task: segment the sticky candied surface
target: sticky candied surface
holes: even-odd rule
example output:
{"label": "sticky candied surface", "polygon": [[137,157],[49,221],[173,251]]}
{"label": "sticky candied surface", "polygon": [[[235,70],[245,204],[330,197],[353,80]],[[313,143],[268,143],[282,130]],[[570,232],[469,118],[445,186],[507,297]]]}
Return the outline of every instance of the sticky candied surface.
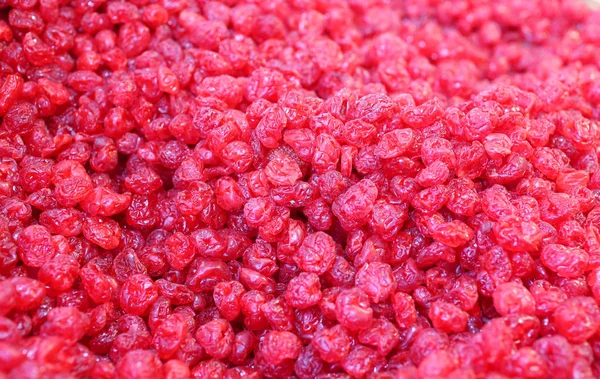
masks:
{"label": "sticky candied surface", "polygon": [[575,0],[526,1],[328,0],[132,0],[0,0],[0,378],[184,379],[197,378],[399,379],[404,378],[600,378],[600,170],[598,158],[600,143],[600,15]]}

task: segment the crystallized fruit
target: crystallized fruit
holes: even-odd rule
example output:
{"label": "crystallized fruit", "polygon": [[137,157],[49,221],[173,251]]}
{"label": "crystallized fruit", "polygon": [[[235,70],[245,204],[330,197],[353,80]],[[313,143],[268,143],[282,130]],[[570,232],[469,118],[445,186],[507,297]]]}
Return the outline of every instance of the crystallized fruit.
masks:
{"label": "crystallized fruit", "polygon": [[0,0],[0,378],[236,379],[599,378],[600,369],[600,13],[581,0],[441,1],[401,0],[62,0]]}

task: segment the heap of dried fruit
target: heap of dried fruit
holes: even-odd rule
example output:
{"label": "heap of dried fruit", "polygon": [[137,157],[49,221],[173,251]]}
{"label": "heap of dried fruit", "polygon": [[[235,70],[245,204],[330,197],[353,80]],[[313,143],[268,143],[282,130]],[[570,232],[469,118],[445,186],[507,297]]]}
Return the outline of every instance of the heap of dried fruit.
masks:
{"label": "heap of dried fruit", "polygon": [[600,15],[575,0],[128,0],[0,0],[0,378],[208,378],[389,379],[412,378],[600,378],[600,53]]}

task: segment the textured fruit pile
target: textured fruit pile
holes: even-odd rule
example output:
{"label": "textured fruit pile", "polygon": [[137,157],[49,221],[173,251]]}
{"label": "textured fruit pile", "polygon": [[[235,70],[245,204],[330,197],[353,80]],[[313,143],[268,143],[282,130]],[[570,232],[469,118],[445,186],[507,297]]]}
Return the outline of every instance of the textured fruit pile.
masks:
{"label": "textured fruit pile", "polygon": [[600,15],[575,0],[83,0],[0,0],[0,378],[239,379],[283,378],[312,379],[490,378],[565,379],[600,378]]}

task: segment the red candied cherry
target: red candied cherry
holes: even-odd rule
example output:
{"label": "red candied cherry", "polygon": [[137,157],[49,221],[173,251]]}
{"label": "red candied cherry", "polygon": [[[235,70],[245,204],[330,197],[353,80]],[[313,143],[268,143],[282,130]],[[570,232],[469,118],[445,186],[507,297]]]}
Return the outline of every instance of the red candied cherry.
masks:
{"label": "red candied cherry", "polygon": [[376,127],[372,124],[359,119],[346,122],[342,128],[341,137],[346,143],[346,144],[360,148],[371,144],[372,140],[375,136],[377,131]]}
{"label": "red candied cherry", "polygon": [[116,376],[114,364],[108,360],[98,360],[90,372],[90,376],[100,379],[106,379],[111,378]]}
{"label": "red candied cherry", "polygon": [[302,176],[302,172],[297,162],[284,153],[276,150],[272,155],[269,162],[264,169],[268,180],[270,181],[272,185],[276,187],[283,186],[293,186]]}
{"label": "red candied cherry", "polygon": [[303,241],[297,252],[293,258],[295,262],[302,270],[310,273],[314,273],[321,276],[332,268],[336,255],[336,246],[332,237],[321,231],[315,233],[308,235]]}
{"label": "red candied cherry", "polygon": [[211,228],[203,228],[195,231],[191,234],[191,243],[195,246],[199,256],[209,258],[214,258],[221,259],[227,247],[227,242],[218,231]]}
{"label": "red candied cherry", "polygon": [[163,182],[159,175],[151,168],[146,165],[140,165],[140,166],[133,168],[125,177],[123,184],[124,188],[135,194],[142,195],[148,195],[156,192],[163,187]]}
{"label": "red candied cherry", "polygon": [[83,267],[80,272],[80,276],[83,286],[83,287],[92,300],[96,303],[101,304],[108,302],[112,298],[113,293],[117,286],[117,283],[115,279],[107,275],[94,263],[90,262]]}
{"label": "red candied cherry", "polygon": [[176,232],[168,237],[165,242],[166,252],[165,256],[171,267],[177,270],[182,270],[191,263],[197,253],[194,245],[188,236],[180,232]]}
{"label": "red candied cherry", "polygon": [[333,220],[333,216],[327,203],[323,199],[319,198],[307,204],[304,208],[303,212],[308,220],[308,224],[318,230],[325,231],[330,230]]}
{"label": "red candied cherry", "polygon": [[464,276],[460,276],[453,284],[451,289],[447,293],[445,297],[448,301],[458,306],[465,311],[471,311],[476,305],[479,297],[477,288],[477,284],[474,278]]}
{"label": "red candied cherry", "polygon": [[434,227],[431,234],[433,239],[448,246],[455,248],[463,245],[472,240],[474,236],[473,230],[463,222],[459,220],[454,220],[449,222],[439,224]]}
{"label": "red candied cherry", "polygon": [[89,216],[84,219],[83,228],[83,234],[87,240],[107,250],[113,249],[119,246],[122,232],[121,233],[121,228],[117,222],[109,218],[98,216]]}
{"label": "red candied cherry", "polygon": [[567,278],[575,278],[581,276],[584,272],[590,259],[586,251],[582,249],[572,247],[568,247],[558,244],[548,244],[543,246],[540,257],[542,264],[558,275]]}
{"label": "red candied cherry", "polygon": [[400,342],[400,335],[398,329],[389,321],[385,317],[374,319],[370,328],[361,330],[358,335],[358,339],[360,343],[376,347],[381,356],[387,356]]}
{"label": "red candied cherry", "polygon": [[422,268],[430,266],[444,261],[447,262],[451,262],[451,263],[456,261],[456,253],[455,249],[439,242],[435,241],[427,246],[417,253],[416,262]]}
{"label": "red candied cherry", "polygon": [[16,299],[17,295],[14,288],[13,284],[8,281],[5,281],[3,286],[0,286],[0,316],[4,316],[11,312],[14,308],[16,304]]}
{"label": "red candied cherry", "polygon": [[556,179],[557,190],[560,192],[564,192],[569,193],[573,189],[580,187],[587,187],[590,179],[590,175],[587,171],[581,170],[574,170],[576,171],[564,172],[560,172]]}
{"label": "red candied cherry", "polygon": [[352,345],[352,341],[346,330],[340,325],[336,325],[328,329],[321,329],[316,331],[311,341],[312,346],[314,347],[319,354],[322,360],[329,363],[334,363],[342,361],[348,354]]}
{"label": "red candied cherry", "polygon": [[332,205],[332,212],[338,219],[345,230],[349,231],[357,228],[365,224],[368,220],[368,216],[373,208],[376,199],[378,195],[378,189],[374,182],[368,179],[364,179],[351,187],[336,199]]}
{"label": "red candied cherry", "polygon": [[484,138],[483,145],[485,150],[488,156],[494,160],[498,160],[510,155],[513,143],[508,135],[500,133],[491,133]]}
{"label": "red candied cherry", "polygon": [[235,108],[242,100],[243,96],[243,89],[240,81],[233,77],[228,75],[218,75],[220,76],[205,77],[197,90],[198,94],[215,97],[227,103],[231,108]]}
{"label": "red candied cherry", "polygon": [[425,328],[418,332],[410,349],[410,357],[415,364],[419,364],[429,355],[435,351],[448,349],[449,344],[449,340],[446,334],[439,330],[431,328]]}
{"label": "red candied cherry", "polygon": [[207,184],[201,181],[195,181],[190,183],[187,188],[177,193],[175,200],[177,209],[184,215],[192,216],[200,214],[210,203],[213,195],[213,192]]}
{"label": "red candied cherry", "polygon": [[40,336],[56,336],[73,343],[80,340],[87,333],[90,322],[88,315],[73,307],[58,307],[50,310],[47,316],[46,322],[43,323],[40,332]]}
{"label": "red candied cherry", "polygon": [[323,371],[324,363],[320,357],[318,351],[311,345],[306,345],[294,364],[294,373],[301,379],[312,379]]}
{"label": "red candied cherry", "polygon": [[[257,125],[255,130],[256,136],[262,145],[267,148],[272,149],[276,148],[282,138],[282,133],[285,128],[287,122],[287,118],[283,109],[278,106],[273,106],[266,110],[262,118]],[[252,75],[253,79],[257,75],[259,75],[260,69],[255,71]],[[252,84],[252,77],[249,83]]]}
{"label": "red candied cherry", "polygon": [[440,184],[444,184],[450,177],[450,171],[447,165],[443,162],[439,161],[435,161],[420,171],[415,178],[415,181],[421,186],[425,188],[431,187]]}
{"label": "red candied cherry", "polygon": [[456,305],[442,301],[436,301],[431,304],[428,315],[434,327],[446,333],[457,333],[462,331],[466,328],[469,315],[458,307]]}
{"label": "red candied cherry", "polygon": [[224,374],[223,379],[238,379],[242,378],[255,379],[259,379],[263,377],[263,372],[258,368],[252,368],[244,366],[240,367],[233,367],[228,369]]}
{"label": "red candied cherry", "polygon": [[535,314],[535,302],[534,298],[527,288],[525,288],[522,284],[511,282],[503,283],[497,286],[493,294],[493,302],[496,309],[503,317],[511,314],[516,314],[531,315]]}
{"label": "red candied cherry", "polygon": [[322,298],[319,304],[319,308],[324,317],[329,320],[335,321],[336,319],[335,306],[335,302],[339,294],[343,289],[340,287],[332,287],[322,290]]}
{"label": "red candied cherry", "polygon": [[261,240],[258,240],[243,252],[243,265],[248,268],[258,272],[266,276],[271,277],[277,272],[279,268],[276,261],[276,253],[272,245]]}
{"label": "red candied cherry", "polygon": [[319,174],[323,174],[330,170],[336,169],[341,153],[341,147],[338,141],[332,136],[326,133],[321,133],[315,138],[313,155],[311,160],[312,168]]}
{"label": "red candied cherry", "polygon": [[332,267],[325,275],[325,278],[330,285],[344,287],[349,287],[353,285],[355,280],[356,269],[346,260],[341,256],[338,255],[336,258]]}
{"label": "red candied cherry", "polygon": [[[24,81],[20,75],[16,74],[12,74],[10,75],[6,75],[4,82],[0,88],[0,111],[0,115],[4,116],[8,110],[16,103],[23,89]],[[12,30],[4,20],[0,24],[0,39],[7,42],[12,40]],[[22,121],[14,121],[11,129],[23,129],[16,124],[22,124]],[[26,122],[30,121],[33,114],[31,116],[26,114]]]}
{"label": "red candied cherry", "polygon": [[356,286],[365,292],[368,296],[370,301],[377,304],[389,297],[396,288],[396,281],[390,265],[382,262],[365,263],[358,271],[356,275]]}
{"label": "red candied cherry", "polygon": [[543,356],[530,347],[523,347],[512,354],[506,363],[502,368],[502,372],[511,377],[542,378],[548,377],[548,366]]}
{"label": "red candied cherry", "polygon": [[481,331],[482,342],[487,348],[485,352],[484,352],[489,362],[497,362],[507,357],[511,352],[514,347],[514,332],[510,329],[510,324],[501,318],[496,318],[485,324]]}
{"label": "red candied cherry", "polygon": [[270,200],[266,198],[258,197],[249,199],[244,206],[244,215],[245,219],[249,226],[254,227],[258,227],[266,224],[272,219],[275,214],[275,207],[274,203]]}
{"label": "red candied cherry", "polygon": [[224,281],[215,285],[213,293],[213,298],[216,306],[222,316],[229,321],[236,319],[241,314],[241,301],[242,295],[246,292],[243,286],[240,282],[234,281]]}
{"label": "red candied cherry", "polygon": [[567,299],[567,295],[563,290],[558,287],[553,286],[548,282],[544,280],[537,280],[530,285],[529,289],[534,299],[536,307],[536,316],[547,316],[554,312],[557,307]]}
{"label": "red candied cherry", "polygon": [[428,355],[425,358],[419,365],[418,370],[419,377],[426,378],[461,378],[461,372],[457,375],[455,370],[458,365],[458,360],[451,352],[442,350],[432,352]]}
{"label": "red candied cherry", "polygon": [[243,263],[245,267],[255,270],[266,276],[272,277],[279,268],[277,264],[275,251],[271,244],[265,242],[265,241],[258,240],[243,252]]}
{"label": "red candied cherry", "polygon": [[261,305],[260,310],[267,319],[273,330],[279,330],[292,331],[294,326],[294,311],[293,309],[284,298],[280,297],[272,299]]}
{"label": "red candied cherry", "polygon": [[232,177],[221,177],[214,183],[214,192],[217,204],[225,210],[230,212],[241,209],[244,205],[244,197],[238,184]]}
{"label": "red candied cherry", "polygon": [[572,217],[581,209],[577,198],[567,194],[561,193],[548,192],[539,200],[540,214],[541,219],[553,225],[555,225]]}
{"label": "red candied cherry", "polygon": [[247,357],[254,351],[257,343],[257,339],[253,332],[247,330],[243,330],[235,335],[233,347],[231,356],[229,357],[229,361],[234,364],[240,365],[247,361]]}
{"label": "red candied cherry", "polygon": [[45,211],[40,214],[39,219],[40,224],[48,229],[50,233],[57,234],[67,237],[73,237],[78,235],[81,233],[83,221],[83,213],[73,208],[60,209],[59,207],[54,209],[50,209]]}
{"label": "red candied cherry", "polygon": [[399,327],[403,329],[407,328],[415,324],[417,320],[417,314],[414,300],[408,293],[398,292],[393,294],[391,298],[392,305],[396,321]]}
{"label": "red candied cherry", "polygon": [[186,318],[182,314],[174,313],[167,316],[158,326],[153,332],[152,345],[161,359],[168,359],[172,357],[180,347],[184,339],[188,332],[187,330],[188,326]]}
{"label": "red candied cherry", "polygon": [[[160,90],[171,95],[176,95],[180,90],[180,84],[176,75],[170,68],[161,65],[158,69],[158,83]],[[165,23],[168,16],[165,10],[165,13],[158,16],[163,19],[157,22]],[[148,11],[150,7],[160,5],[151,5],[145,9],[142,17],[150,15]],[[156,19],[159,13],[154,13],[154,18]],[[156,24],[156,21],[152,22]],[[147,24],[148,22],[145,20]]]}
{"label": "red candied cherry", "polygon": [[557,307],[552,316],[553,324],[558,332],[574,344],[582,343],[594,335],[600,326],[600,309],[593,298],[580,296],[573,298],[567,300]]}
{"label": "red candied cherry", "polygon": [[262,374],[263,372],[263,377],[282,378],[287,378],[292,376],[294,368],[294,360],[289,359],[284,361],[280,364],[276,365],[272,364],[265,360],[261,353],[257,352],[254,357],[253,364]]}
{"label": "red candied cherry", "polygon": [[80,266],[76,258],[70,255],[62,254],[58,254],[53,258],[42,266],[38,272],[38,280],[48,285],[53,289],[59,291],[64,291],[72,287],[72,286],[79,275]]}
{"label": "red candied cherry", "polygon": [[415,130],[406,128],[408,129],[398,129],[387,133],[382,136],[374,152],[382,159],[391,159],[403,155],[407,150],[413,146],[417,138]]}
{"label": "red candied cherry", "polygon": [[541,172],[547,177],[551,179],[556,179],[557,175],[568,165],[569,159],[561,150],[555,148],[545,147],[535,148],[531,161],[535,168]]}
{"label": "red candied cherry", "polygon": [[130,276],[123,285],[120,292],[120,305],[123,310],[129,314],[134,315],[141,315],[145,313],[148,308],[158,297],[158,291],[155,284],[149,276],[141,274]]}
{"label": "red candied cherry", "polygon": [[266,293],[256,290],[252,290],[243,294],[241,298],[241,310],[244,316],[244,324],[248,330],[257,330],[255,331],[266,329],[269,325],[268,320],[262,312],[261,308],[270,299]]}
{"label": "red candied cherry", "polygon": [[368,222],[370,227],[374,232],[382,237],[385,241],[389,241],[395,238],[398,234],[408,217],[408,208],[405,206],[394,204],[387,201],[377,200],[372,209]]}
{"label": "red candied cherry", "polygon": [[43,283],[37,280],[26,277],[12,277],[7,279],[4,283],[14,288],[16,297],[15,298],[15,309],[21,311],[29,311],[38,308],[42,303],[47,291]]}
{"label": "red candied cherry", "polygon": [[[38,110],[35,105],[27,102],[20,102],[8,107],[3,107],[5,111],[3,124],[5,129],[12,135],[24,134],[30,131],[33,127],[38,115]],[[35,39],[41,42],[37,36]],[[31,32],[25,35],[32,35]]]}
{"label": "red candied cherry", "polygon": [[342,367],[351,377],[358,378],[363,377],[373,371],[378,362],[381,360],[376,351],[368,347],[356,344],[346,357],[341,362]]}
{"label": "red candied cherry", "polygon": [[182,379],[191,377],[190,369],[186,363],[180,360],[176,359],[172,359],[165,362],[164,367],[164,375],[165,379]]}
{"label": "red candied cherry", "polygon": [[213,377],[218,378],[223,378],[228,367],[222,362],[218,360],[213,359],[209,360],[204,360],[198,363],[191,371],[191,378],[209,378]]}
{"label": "red candied cherry", "polygon": [[19,177],[21,186],[28,192],[35,192],[47,187],[50,181],[52,168],[54,164],[52,160],[39,158],[32,156],[25,156],[20,163]]}
{"label": "red candied cherry", "polygon": [[265,172],[261,168],[261,170],[252,171],[247,175],[246,180],[249,192],[252,196],[257,197],[263,197],[269,195],[271,190],[271,186],[266,176]]}
{"label": "red candied cherry", "polygon": [[286,301],[294,308],[305,309],[318,304],[322,296],[319,278],[315,273],[305,273],[303,272],[289,282],[285,296]]}
{"label": "red candied cherry", "polygon": [[268,331],[263,338],[259,346],[259,352],[262,356],[264,360],[273,365],[278,365],[287,360],[291,359],[295,359],[300,355],[302,348],[302,344],[299,338],[293,333],[285,331]]}
{"label": "red candied cherry", "polygon": [[367,295],[359,288],[344,289],[338,296],[336,300],[336,318],[343,326],[353,331],[358,331],[370,327],[373,319],[373,310],[370,305]]}
{"label": "red candied cherry", "polygon": [[159,358],[155,354],[155,353],[149,350],[133,350],[126,353],[116,364],[116,369],[117,377],[122,378],[148,379],[155,378],[158,373],[162,372],[162,364]]}
{"label": "red candied cherry", "polygon": [[105,187],[97,187],[90,191],[80,203],[81,208],[90,216],[100,215],[101,216],[111,216],[125,211],[130,204],[132,198],[129,193],[122,193],[124,194],[117,193]]}
{"label": "red candied cherry", "polygon": [[115,169],[118,164],[118,153],[116,144],[111,138],[104,136],[94,138],[92,150],[89,162],[91,168],[96,172],[109,172]]}
{"label": "red candied cherry", "polygon": [[[2,359],[0,362],[0,369],[4,373],[10,372],[14,375],[21,377],[24,375],[39,374],[30,368],[33,366],[37,371],[38,367],[30,361],[26,361],[26,355],[18,345],[14,343],[0,342],[0,348],[2,352]],[[38,371],[42,371],[41,366]]]}
{"label": "red candied cherry", "polygon": [[254,159],[252,149],[246,142],[240,141],[233,141],[226,145],[221,152],[221,160],[230,168],[235,172],[239,174],[246,172],[251,168]]}
{"label": "red candied cherry", "polygon": [[276,283],[273,279],[262,274],[254,270],[243,267],[239,272],[239,279],[241,283],[251,290],[258,290],[263,291],[270,294],[275,292]]}
{"label": "red candied cherry", "polygon": [[448,185],[449,193],[449,197],[446,206],[452,212],[460,216],[474,216],[480,206],[480,199],[475,189],[475,184],[471,180],[464,178],[460,178],[451,180]]}
{"label": "red candied cherry", "polygon": [[299,158],[306,162],[311,162],[314,150],[314,143],[316,138],[315,134],[312,130],[305,128],[301,129],[293,129],[285,131],[283,137],[284,141],[291,147]]}
{"label": "red candied cherry", "polygon": [[600,268],[594,268],[587,276],[587,282],[589,286],[593,296],[596,301],[600,301]]}
{"label": "red candied cherry", "polygon": [[438,137],[429,137],[424,140],[420,150],[421,154],[421,158],[426,165],[430,165],[436,161],[441,161],[446,163],[449,167],[453,167],[456,163],[456,157],[452,147],[452,143],[446,139]]}
{"label": "red candied cherry", "polygon": [[8,318],[4,317],[0,317],[0,329],[1,333],[0,342],[3,343],[7,343],[17,345],[22,341],[22,334],[28,331],[31,327],[31,319],[20,317],[15,317],[14,321]]}
{"label": "red candied cherry", "polygon": [[219,282],[231,280],[232,276],[231,270],[224,262],[213,259],[209,259],[198,257],[190,265],[186,279],[186,286],[191,290],[195,292],[211,291]]}
{"label": "red candied cherry", "polygon": [[205,178],[203,171],[204,163],[201,159],[192,156],[183,160],[179,166],[175,171],[173,175],[173,183],[176,188],[184,188],[189,185],[199,182]]}
{"label": "red candied cherry", "polygon": [[408,293],[413,290],[421,284],[425,282],[425,275],[423,271],[419,268],[417,262],[412,258],[408,258],[408,260],[400,265],[394,269],[394,275],[396,278],[398,291]]}
{"label": "red candied cherry", "polygon": [[566,338],[560,335],[554,335],[540,338],[533,343],[532,348],[541,355],[548,366],[548,372],[552,373],[553,377],[564,378],[570,377],[575,358],[573,348]]}
{"label": "red candied cherry", "polygon": [[542,233],[538,225],[533,221],[526,221],[519,217],[512,216],[502,217],[494,226],[493,231],[497,242],[500,246],[509,251],[525,252],[534,251],[538,248],[542,240]]}
{"label": "red candied cherry", "polygon": [[[586,242],[586,232],[583,227],[578,221],[574,220],[570,220],[563,223],[559,226],[558,235],[558,241],[559,243],[569,247],[582,247]],[[591,240],[588,244],[592,245]]]}
{"label": "red candied cherry", "polygon": [[83,200],[87,194],[92,188],[92,182],[84,167],[79,162],[72,160],[64,160],[57,163],[53,168],[53,176],[52,181],[55,186],[55,196],[60,205],[67,207],[74,207],[78,202]]}
{"label": "red candied cherry", "polygon": [[449,189],[444,185],[438,184],[422,190],[409,200],[412,206],[416,209],[424,213],[430,214],[435,212],[442,208],[445,205],[449,198]]}
{"label": "red candied cherry", "polygon": [[44,226],[38,225],[31,225],[21,231],[17,240],[17,244],[19,255],[24,264],[31,267],[40,267],[53,258],[56,253],[56,249],[52,241],[52,237],[49,231]]}
{"label": "red candied cherry", "polygon": [[217,319],[200,326],[197,330],[195,335],[196,339],[208,355],[216,359],[225,359],[231,354],[234,341],[234,332],[232,327],[228,321],[224,319]]}
{"label": "red candied cherry", "polygon": [[514,341],[515,347],[519,348],[525,346],[531,346],[539,336],[542,325],[541,321],[537,317],[533,316],[514,314],[512,314],[504,317],[504,324],[509,328],[512,335],[512,340]]}
{"label": "red candied cherry", "polygon": [[518,209],[511,203],[508,192],[505,187],[498,185],[494,185],[480,193],[481,201],[481,207],[483,211],[488,217],[494,221],[498,221],[505,217],[518,216]]}
{"label": "red candied cherry", "polygon": [[[193,303],[196,298],[193,292],[184,285],[169,281],[165,279],[159,279],[155,282],[158,286],[159,294],[164,297],[170,300],[172,304],[177,305],[187,305]],[[178,275],[178,273],[174,275]]]}

